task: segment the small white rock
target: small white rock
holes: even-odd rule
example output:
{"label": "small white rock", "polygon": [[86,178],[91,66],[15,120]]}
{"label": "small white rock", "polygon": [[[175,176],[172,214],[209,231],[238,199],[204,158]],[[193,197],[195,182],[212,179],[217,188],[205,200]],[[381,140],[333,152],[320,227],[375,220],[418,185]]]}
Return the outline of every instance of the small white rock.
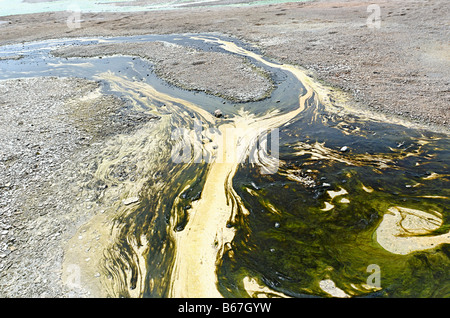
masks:
{"label": "small white rock", "polygon": [[343,146],[340,150],[341,152],[345,152],[349,149],[348,148],[347,146]]}
{"label": "small white rock", "polygon": [[122,201],[124,205],[129,205],[135,203],[139,201],[139,198],[137,197],[131,197],[126,199],[125,199]]}

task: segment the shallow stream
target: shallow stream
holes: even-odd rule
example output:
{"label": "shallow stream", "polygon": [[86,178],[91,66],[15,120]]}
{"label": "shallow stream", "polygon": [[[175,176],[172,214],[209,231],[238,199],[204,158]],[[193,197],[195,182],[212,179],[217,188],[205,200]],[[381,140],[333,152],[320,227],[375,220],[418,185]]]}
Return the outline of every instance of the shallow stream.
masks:
{"label": "shallow stream", "polygon": [[[0,57],[21,56],[16,59],[0,59],[0,79],[42,76],[79,77],[101,81],[103,94],[113,94],[125,100],[127,107],[159,116],[157,123],[149,123],[133,133],[111,137],[97,157],[95,178],[111,186],[100,203],[105,213],[97,216],[86,227],[93,233],[101,228],[107,239],[101,242],[96,269],[84,269],[83,273],[102,271],[101,283],[95,282],[92,274],[82,282],[86,287],[96,283],[102,295],[133,297],[281,297],[352,296],[379,297],[444,297],[450,294],[449,270],[450,266],[449,202],[450,194],[450,140],[448,136],[383,120],[347,109],[334,100],[331,89],[315,82],[299,68],[268,60],[253,47],[234,39],[215,35],[152,35],[146,36],[88,39],[62,39],[0,47]],[[151,62],[140,58],[120,55],[100,58],[58,58],[51,55],[50,51],[61,46],[119,42],[162,41],[243,56],[272,73],[276,87],[269,98],[256,102],[236,103],[203,93],[173,87],[154,75]],[[77,263],[84,243],[75,240],[68,246],[66,264]],[[219,108],[226,117],[216,118],[212,113]],[[129,197],[139,198],[130,204],[122,203]],[[233,160],[222,160],[237,155]]]}

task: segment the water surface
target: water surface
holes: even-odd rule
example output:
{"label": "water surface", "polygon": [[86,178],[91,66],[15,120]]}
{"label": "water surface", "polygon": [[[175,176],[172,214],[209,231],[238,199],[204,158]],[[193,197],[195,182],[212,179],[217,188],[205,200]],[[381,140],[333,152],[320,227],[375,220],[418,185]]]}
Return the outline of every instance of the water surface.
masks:
{"label": "water surface", "polygon": [[[95,178],[111,186],[99,204],[106,212],[89,223],[92,229],[105,228],[110,237],[101,249],[102,286],[108,296],[143,297],[217,296],[232,297],[284,296],[299,297],[359,296],[370,297],[444,297],[450,295],[449,270],[449,186],[450,140],[447,135],[413,128],[397,123],[389,123],[363,113],[348,111],[330,99],[326,88],[315,82],[298,68],[273,62],[263,57],[257,49],[231,38],[213,35],[188,35],[177,35],[53,40],[0,47],[0,57],[21,55],[20,59],[0,60],[0,79],[41,76],[73,76],[101,81],[103,94],[114,94],[124,99],[128,107],[160,116],[158,123],[152,123],[129,135],[116,135],[107,142],[97,157]],[[128,56],[62,59],[50,55],[51,50],[62,45],[81,45],[126,41],[164,41],[244,56],[274,74],[277,86],[270,98],[258,102],[234,103],[199,92],[188,91],[169,85],[154,75],[150,61]],[[266,129],[268,141],[276,128],[280,148],[277,169],[272,173],[263,173],[264,157],[250,161],[251,150],[260,139],[260,128]],[[213,159],[220,151],[231,150],[211,147],[227,129],[234,128],[237,145],[245,145],[246,161],[221,163]],[[192,140],[209,160],[199,161],[194,158],[178,163],[173,161],[173,150],[186,144],[186,139],[171,134],[176,127],[195,132],[196,124],[202,128]],[[67,251],[67,262],[74,262],[83,252],[79,241],[80,248]],[[378,285],[369,279],[373,265],[380,271]],[[138,195],[139,203],[124,206],[121,199]],[[219,107],[229,118],[216,119],[212,114]],[[83,283],[94,284],[91,277]]]}

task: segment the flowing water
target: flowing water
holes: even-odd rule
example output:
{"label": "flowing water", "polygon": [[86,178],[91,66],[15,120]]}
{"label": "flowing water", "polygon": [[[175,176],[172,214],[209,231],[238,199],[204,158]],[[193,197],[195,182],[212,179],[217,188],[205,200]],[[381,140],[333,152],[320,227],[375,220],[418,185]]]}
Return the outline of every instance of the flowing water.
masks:
{"label": "flowing water", "polygon": [[[0,56],[22,55],[18,60],[0,60],[0,79],[41,76],[73,76],[102,81],[102,93],[117,95],[127,101],[127,107],[159,116],[160,120],[145,125],[132,133],[112,136],[104,145],[96,160],[94,178],[110,185],[98,207],[107,213],[100,213],[78,231],[85,237],[76,235],[67,245],[64,268],[74,264],[82,268],[83,284],[103,296],[146,297],[307,297],[315,296],[420,297],[441,297],[450,295],[449,258],[450,139],[445,135],[386,121],[348,109],[332,98],[332,90],[314,81],[299,68],[270,61],[249,45],[227,37],[207,35],[142,36],[90,39],[66,39],[7,46],[0,49]],[[83,45],[104,42],[117,42],[164,41],[243,56],[271,72],[277,85],[269,98],[257,102],[235,103],[202,93],[183,90],[169,85],[148,70],[153,66],[146,60],[125,56],[62,59],[51,56],[50,51],[62,45]],[[88,252],[98,260],[94,268],[83,263],[87,240],[100,234],[98,248]],[[212,114],[219,107],[227,117],[217,118]],[[137,198],[130,204],[122,204],[126,198]],[[101,279],[92,279],[97,271],[101,271]]]}

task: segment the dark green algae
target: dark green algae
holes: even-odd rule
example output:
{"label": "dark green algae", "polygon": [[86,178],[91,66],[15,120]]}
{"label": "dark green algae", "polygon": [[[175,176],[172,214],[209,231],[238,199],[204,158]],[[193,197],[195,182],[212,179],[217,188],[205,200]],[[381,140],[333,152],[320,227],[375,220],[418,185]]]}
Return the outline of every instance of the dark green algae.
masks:
{"label": "dark green algae", "polygon": [[[348,126],[354,129],[359,126],[358,134],[345,134],[336,126],[343,118],[336,118],[323,124],[323,117],[334,117],[319,106],[311,106],[309,114],[320,112],[317,121],[306,115],[287,127],[280,129],[280,158],[284,163],[275,175],[261,175],[256,167],[242,164],[233,181],[234,187],[250,213],[245,217],[242,213],[234,223],[237,233],[218,271],[220,291],[226,296],[249,296],[245,290],[242,281],[245,276],[256,277],[261,284],[292,297],[330,296],[319,287],[319,280],[330,279],[350,296],[361,297],[448,297],[450,293],[450,244],[442,244],[432,249],[411,253],[407,255],[397,255],[385,250],[377,243],[375,231],[390,206],[399,206],[426,211],[437,211],[443,215],[443,225],[431,235],[449,232],[448,202],[450,178],[445,176],[429,180],[425,180],[432,172],[445,175],[449,170],[449,140],[446,136],[406,128],[400,125],[388,124],[375,121],[360,121],[355,115]],[[332,160],[311,158],[309,154],[298,156],[296,145],[300,141],[310,143],[324,143],[327,148],[339,150],[345,144],[351,149],[340,156],[349,159],[362,155],[368,155],[367,161],[352,165]],[[282,175],[288,169],[308,175],[307,170],[315,172],[316,186],[308,187]],[[380,290],[368,290],[360,287],[368,282],[371,273],[367,268],[372,264],[378,265],[380,270]],[[384,170],[370,160],[370,155],[383,154],[388,158],[392,156],[393,160]],[[331,201],[326,190],[337,190],[346,188],[348,203],[340,203],[340,197],[336,197]],[[329,211],[321,211],[326,201],[331,202],[335,207]],[[417,143],[418,138],[427,140],[429,144],[421,145]],[[363,186],[375,189],[370,193],[364,191]],[[423,196],[441,196],[446,198],[423,198]],[[273,207],[280,212],[273,213]],[[421,183],[418,187],[410,186]]]}

